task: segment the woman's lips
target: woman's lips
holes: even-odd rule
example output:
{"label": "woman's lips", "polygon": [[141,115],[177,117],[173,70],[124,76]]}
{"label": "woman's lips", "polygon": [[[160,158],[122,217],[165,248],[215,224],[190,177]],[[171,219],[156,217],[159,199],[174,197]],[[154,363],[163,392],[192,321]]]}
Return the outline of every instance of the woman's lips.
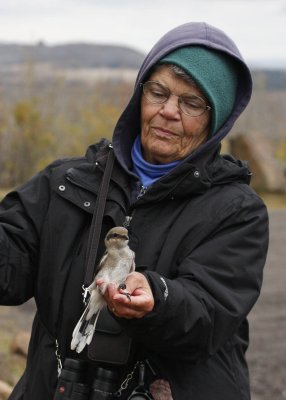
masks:
{"label": "woman's lips", "polygon": [[167,138],[165,137],[169,137],[180,136],[177,133],[161,127],[153,127],[154,130],[156,135],[162,137]]}

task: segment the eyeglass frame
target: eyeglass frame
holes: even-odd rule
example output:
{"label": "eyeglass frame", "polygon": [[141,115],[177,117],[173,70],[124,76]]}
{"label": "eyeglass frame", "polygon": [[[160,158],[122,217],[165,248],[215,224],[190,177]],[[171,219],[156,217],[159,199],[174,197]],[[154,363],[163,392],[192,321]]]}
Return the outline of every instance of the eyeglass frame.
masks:
{"label": "eyeglass frame", "polygon": [[[149,102],[153,104],[165,104],[169,99],[171,95],[178,97],[178,107],[179,109],[183,114],[193,118],[198,117],[202,115],[207,111],[211,111],[212,110],[211,106],[209,106],[203,98],[192,93],[184,93],[181,95],[177,95],[170,90],[169,87],[159,82],[154,80],[149,80],[151,81],[141,82],[140,85],[142,87],[142,91],[144,95]],[[205,105],[204,107],[202,104],[202,111],[200,114],[196,115],[191,115],[187,113],[181,108],[182,98],[188,95],[190,95],[201,100]],[[161,101],[154,101],[150,100],[144,90],[146,84],[150,84],[148,83],[154,83],[162,87],[162,88],[167,90],[168,94],[168,95],[165,100]]]}

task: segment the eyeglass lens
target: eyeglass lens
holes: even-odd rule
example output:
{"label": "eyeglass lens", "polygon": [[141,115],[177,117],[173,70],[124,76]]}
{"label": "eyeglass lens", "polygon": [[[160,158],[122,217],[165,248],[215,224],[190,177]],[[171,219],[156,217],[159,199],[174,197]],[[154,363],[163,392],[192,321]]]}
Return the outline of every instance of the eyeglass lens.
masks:
{"label": "eyeglass lens", "polygon": [[[186,93],[179,96],[174,95],[178,97],[178,104],[181,111],[185,114],[192,116],[198,116],[204,113],[208,109],[210,109],[210,107],[206,105],[205,100],[196,95],[191,93]],[[167,102],[172,93],[171,92],[168,87],[163,85],[158,82],[154,81],[148,81],[143,84],[143,92],[147,99],[151,102],[155,104],[162,104]]]}

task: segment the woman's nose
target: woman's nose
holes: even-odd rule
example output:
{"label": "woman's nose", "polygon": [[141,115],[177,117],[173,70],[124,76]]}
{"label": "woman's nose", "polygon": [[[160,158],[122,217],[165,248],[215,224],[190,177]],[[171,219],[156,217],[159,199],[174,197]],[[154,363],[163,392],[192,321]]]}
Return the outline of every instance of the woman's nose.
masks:
{"label": "woman's nose", "polygon": [[180,111],[178,101],[179,100],[177,96],[175,95],[170,95],[170,96],[166,102],[162,104],[162,106],[160,110],[161,115],[165,116],[167,118],[180,118]]}

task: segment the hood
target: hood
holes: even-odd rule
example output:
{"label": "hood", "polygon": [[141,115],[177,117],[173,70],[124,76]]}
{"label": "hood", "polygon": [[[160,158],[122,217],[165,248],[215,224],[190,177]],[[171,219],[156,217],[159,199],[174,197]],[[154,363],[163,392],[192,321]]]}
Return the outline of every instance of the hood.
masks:
{"label": "hood", "polygon": [[152,67],[161,59],[169,53],[178,48],[189,45],[198,45],[223,52],[232,57],[237,63],[239,72],[237,93],[233,111],[227,120],[214,136],[190,155],[186,160],[194,160],[211,149],[217,147],[223,138],[228,134],[236,120],[245,108],[250,100],[252,89],[252,81],[250,72],[234,42],[222,31],[210,25],[203,22],[193,22],[178,26],[167,33],[156,43],[144,60],[138,74],[135,85],[134,92],[127,106],[120,117],[114,131],[113,138],[113,144],[116,156],[119,162],[125,169],[129,169],[131,165],[130,153],[135,138],[140,132],[140,110],[141,88],[140,83],[144,81],[148,75]]}

